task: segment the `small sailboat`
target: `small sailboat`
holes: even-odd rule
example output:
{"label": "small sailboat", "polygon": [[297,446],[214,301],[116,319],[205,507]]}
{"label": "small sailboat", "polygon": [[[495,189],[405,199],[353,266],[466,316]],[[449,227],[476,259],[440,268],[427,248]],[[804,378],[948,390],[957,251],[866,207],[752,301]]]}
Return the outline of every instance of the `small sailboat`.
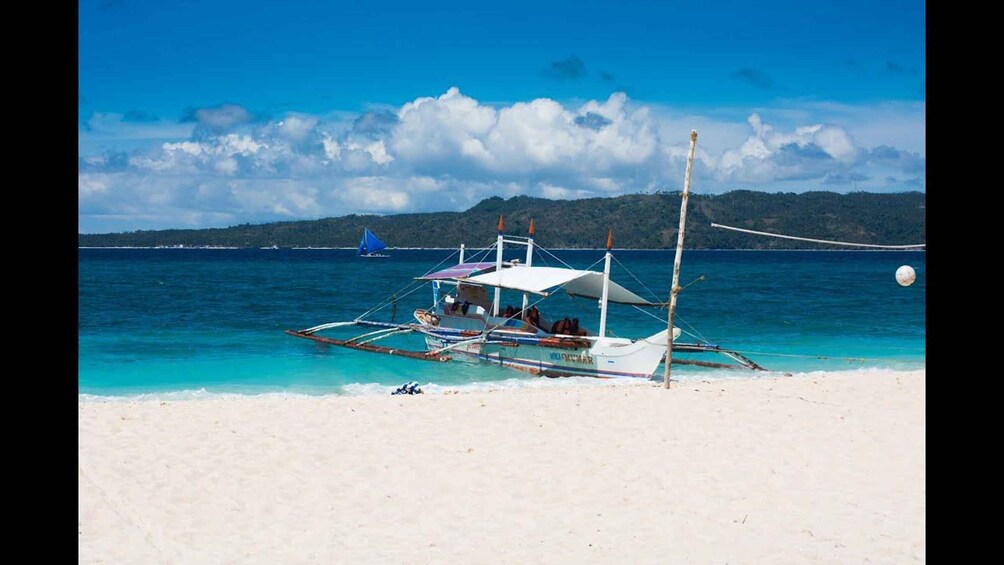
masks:
{"label": "small sailboat", "polygon": [[387,258],[391,256],[379,252],[387,247],[385,243],[375,236],[368,228],[364,228],[364,232],[357,251],[357,256],[365,258]]}

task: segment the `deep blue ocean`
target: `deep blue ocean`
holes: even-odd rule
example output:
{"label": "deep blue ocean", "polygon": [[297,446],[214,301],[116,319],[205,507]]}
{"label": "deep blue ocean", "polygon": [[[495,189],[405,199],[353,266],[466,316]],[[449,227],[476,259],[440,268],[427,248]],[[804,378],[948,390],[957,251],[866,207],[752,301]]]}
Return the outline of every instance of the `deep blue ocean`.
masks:
{"label": "deep blue ocean", "polygon": [[[327,322],[351,320],[386,300],[387,306],[366,316],[370,320],[411,322],[413,309],[432,305],[431,287],[413,278],[457,262],[456,250],[389,250],[389,259],[359,259],[351,249],[80,249],[78,263],[79,393],[87,398],[147,395],[177,397],[223,394],[383,394],[408,381],[416,380],[428,390],[493,386],[533,386],[542,381],[557,381],[475,362],[432,363],[327,346],[283,334],[284,329],[302,329]],[[681,287],[704,275],[679,295],[676,325],[687,332],[680,341],[705,340],[743,353],[774,372],[796,373],[866,369],[912,370],[925,368],[926,334],[925,252],[884,251],[721,251],[687,250],[682,258]],[[614,251],[612,279],[648,299],[667,300],[675,251]],[[666,328],[666,311],[611,305],[607,324],[615,336],[644,337]],[[597,329],[599,312],[596,301],[569,297],[560,293],[538,304],[545,316],[578,317],[587,328]],[[602,270],[603,250],[552,251],[571,267]],[[758,374],[673,365],[673,379],[754,377]],[[424,350],[422,338],[401,336],[377,344]],[[895,270],[909,264],[917,273],[916,282],[907,288],[896,283]],[[371,330],[356,327],[334,329],[323,335],[344,338]],[[560,266],[556,258],[538,250],[533,265]],[[504,292],[502,304],[519,305],[521,294]],[[523,248],[506,251],[505,258],[523,258]],[[689,358],[723,361],[708,356]],[[468,262],[477,252],[468,249]]]}

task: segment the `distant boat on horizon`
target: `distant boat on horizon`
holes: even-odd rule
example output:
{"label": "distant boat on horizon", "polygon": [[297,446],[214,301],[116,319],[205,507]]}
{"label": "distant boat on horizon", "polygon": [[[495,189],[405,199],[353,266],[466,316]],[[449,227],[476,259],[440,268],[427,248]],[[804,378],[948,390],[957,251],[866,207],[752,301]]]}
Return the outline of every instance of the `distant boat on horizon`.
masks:
{"label": "distant boat on horizon", "polygon": [[357,251],[357,256],[364,258],[389,258],[390,255],[378,253],[387,247],[385,243],[375,236],[368,228],[364,228],[364,232]]}

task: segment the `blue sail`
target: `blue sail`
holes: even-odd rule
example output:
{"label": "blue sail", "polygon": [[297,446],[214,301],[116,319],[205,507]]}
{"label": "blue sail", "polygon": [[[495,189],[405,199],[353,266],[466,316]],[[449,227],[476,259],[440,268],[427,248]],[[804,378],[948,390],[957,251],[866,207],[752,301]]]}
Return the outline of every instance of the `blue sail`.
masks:
{"label": "blue sail", "polygon": [[386,244],[381,241],[371,232],[366,228],[364,228],[364,233],[357,251],[358,255],[375,253],[387,247]]}

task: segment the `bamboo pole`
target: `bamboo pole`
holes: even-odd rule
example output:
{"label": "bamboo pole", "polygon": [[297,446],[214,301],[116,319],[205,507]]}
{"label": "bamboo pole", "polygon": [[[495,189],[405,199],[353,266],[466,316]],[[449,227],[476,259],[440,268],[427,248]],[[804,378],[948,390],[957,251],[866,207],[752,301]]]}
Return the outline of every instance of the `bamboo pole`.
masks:
{"label": "bamboo pole", "polygon": [[690,136],[690,144],[686,167],[684,187],[682,197],[677,247],[675,256],[668,314],[668,324],[667,347],[664,375],[664,386],[669,390],[671,381],[672,350],[674,338],[673,326],[677,297],[680,290],[679,281],[680,268],[684,243],[687,208],[693,160],[696,148],[697,130],[692,130]]}
{"label": "bamboo pole", "polygon": [[600,303],[601,313],[600,311],[599,336],[601,339],[606,337],[606,325],[608,305],[608,299],[610,276],[611,259],[612,237],[612,229],[608,231],[607,250],[605,257],[602,292]]}
{"label": "bamboo pole", "polygon": [[[497,229],[498,231],[497,242],[496,265],[496,272],[499,278],[499,283],[501,283],[503,255],[503,234],[504,226],[502,213],[500,215]],[[491,316],[499,316],[500,302],[500,298],[501,286],[495,286],[493,305]]]}
{"label": "bamboo pole", "polygon": [[[533,218],[531,218],[528,231],[529,235],[525,262],[527,267],[531,267],[532,265],[534,240],[533,240],[535,228]],[[527,309],[529,302],[529,298],[528,293],[524,292],[522,297],[521,318],[525,322],[527,318]]]}

